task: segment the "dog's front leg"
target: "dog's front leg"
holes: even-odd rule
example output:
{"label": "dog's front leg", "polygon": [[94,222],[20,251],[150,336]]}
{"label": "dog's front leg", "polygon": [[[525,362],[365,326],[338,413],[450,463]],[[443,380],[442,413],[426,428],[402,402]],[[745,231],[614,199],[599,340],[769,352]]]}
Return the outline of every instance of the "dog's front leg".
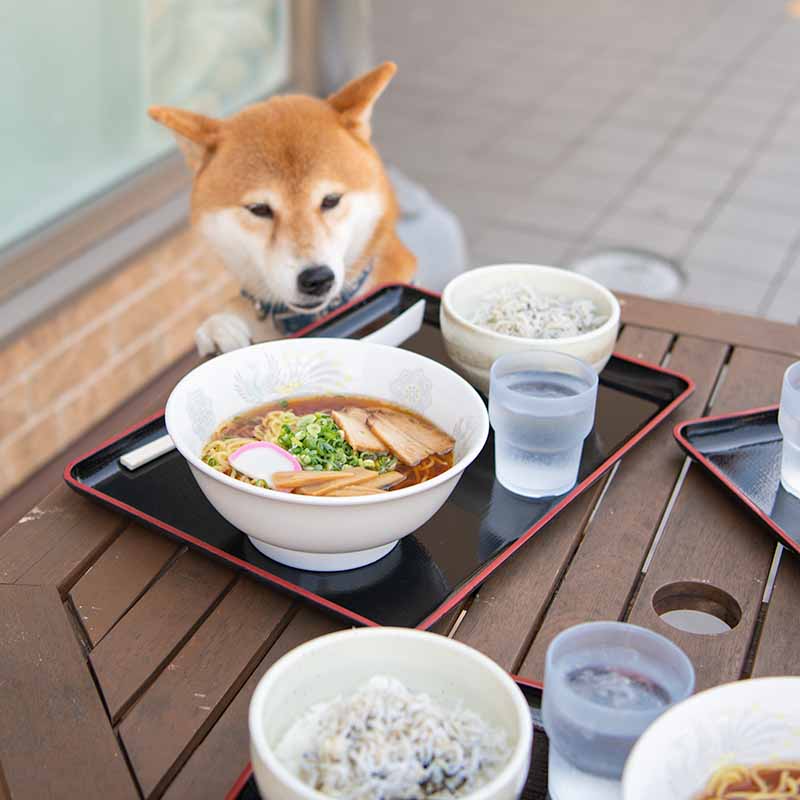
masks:
{"label": "dog's front leg", "polygon": [[259,320],[256,315],[252,303],[241,297],[237,297],[226,303],[222,311],[212,315],[201,324],[195,334],[195,341],[198,352],[202,355],[209,355],[226,352],[247,346],[255,341],[262,341],[277,338],[279,334],[270,320]]}

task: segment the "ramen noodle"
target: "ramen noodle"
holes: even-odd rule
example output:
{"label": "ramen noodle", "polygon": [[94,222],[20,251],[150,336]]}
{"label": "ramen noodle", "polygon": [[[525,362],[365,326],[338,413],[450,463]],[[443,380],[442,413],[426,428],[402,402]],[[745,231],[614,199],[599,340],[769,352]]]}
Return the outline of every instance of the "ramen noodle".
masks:
{"label": "ramen noodle", "polygon": [[316,479],[310,474],[306,483],[301,476],[280,485],[299,494],[335,496],[360,496],[409,487],[437,476],[453,465],[454,440],[422,416],[402,407],[375,398],[346,395],[319,395],[290,399],[258,407],[238,415],[218,426],[201,452],[201,458],[208,466],[233,478],[266,489],[270,487],[265,479],[255,479],[234,469],[230,457],[243,446],[257,442],[267,442],[282,448],[297,461],[304,472],[341,473],[341,478],[331,475],[329,485]]}

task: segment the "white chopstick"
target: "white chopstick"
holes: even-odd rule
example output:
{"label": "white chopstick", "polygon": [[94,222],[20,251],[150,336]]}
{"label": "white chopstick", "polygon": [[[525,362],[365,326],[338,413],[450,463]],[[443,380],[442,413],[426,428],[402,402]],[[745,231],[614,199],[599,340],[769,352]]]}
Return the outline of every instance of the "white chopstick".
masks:
{"label": "white chopstick", "polygon": [[388,345],[398,347],[418,332],[423,325],[426,301],[421,299],[393,320],[381,328],[367,335],[360,340],[372,343]]}
{"label": "white chopstick", "polygon": [[126,453],[120,457],[120,463],[127,469],[133,471],[151,462],[174,449],[174,443],[169,435],[165,434],[157,439]]}

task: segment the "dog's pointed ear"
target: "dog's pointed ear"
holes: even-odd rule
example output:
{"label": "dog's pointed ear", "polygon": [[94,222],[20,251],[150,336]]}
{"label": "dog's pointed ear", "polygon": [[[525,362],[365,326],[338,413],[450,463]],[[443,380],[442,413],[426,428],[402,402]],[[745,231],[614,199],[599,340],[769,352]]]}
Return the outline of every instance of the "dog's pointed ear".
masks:
{"label": "dog's pointed ear", "polygon": [[374,104],[395,74],[397,67],[393,62],[385,62],[379,66],[348,83],[338,91],[328,97],[327,101],[339,114],[346,127],[365,141],[369,141],[371,134],[371,117]]}
{"label": "dog's pointed ear", "polygon": [[175,108],[162,106],[152,106],[147,110],[150,117],[157,122],[171,129],[183,153],[187,163],[194,172],[198,172],[206,162],[208,158],[218,143],[222,124],[218,120],[199,114]]}

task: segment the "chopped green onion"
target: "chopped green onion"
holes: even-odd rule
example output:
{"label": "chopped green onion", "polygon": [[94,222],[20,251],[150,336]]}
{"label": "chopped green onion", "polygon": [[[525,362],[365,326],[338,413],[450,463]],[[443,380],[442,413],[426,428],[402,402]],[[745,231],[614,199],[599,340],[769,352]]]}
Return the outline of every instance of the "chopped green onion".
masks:
{"label": "chopped green onion", "polygon": [[357,452],[345,440],[344,433],[336,424],[329,413],[316,412],[299,418],[293,426],[284,424],[276,442],[299,459],[304,468],[319,470],[341,470],[358,466],[382,472],[393,470],[397,463],[396,458],[389,453]]}

